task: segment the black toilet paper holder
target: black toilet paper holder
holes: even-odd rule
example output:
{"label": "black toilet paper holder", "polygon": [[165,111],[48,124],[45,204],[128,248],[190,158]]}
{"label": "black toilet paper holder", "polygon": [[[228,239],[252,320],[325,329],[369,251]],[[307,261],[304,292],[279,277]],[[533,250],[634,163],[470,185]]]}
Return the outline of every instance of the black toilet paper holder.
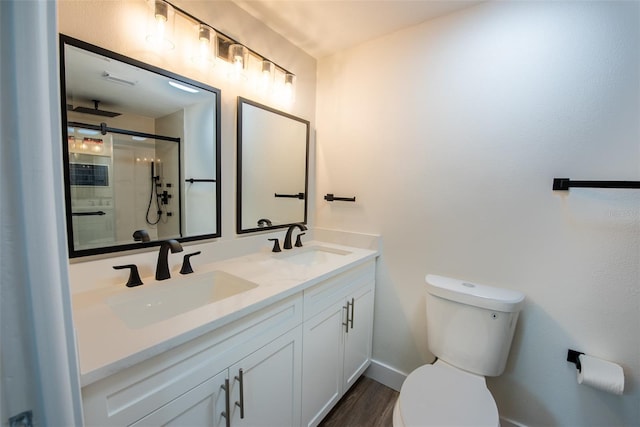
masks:
{"label": "black toilet paper holder", "polygon": [[581,363],[579,357],[581,355],[586,353],[576,351],[569,348],[567,356],[567,361],[575,364],[578,371],[579,372],[581,372]]}

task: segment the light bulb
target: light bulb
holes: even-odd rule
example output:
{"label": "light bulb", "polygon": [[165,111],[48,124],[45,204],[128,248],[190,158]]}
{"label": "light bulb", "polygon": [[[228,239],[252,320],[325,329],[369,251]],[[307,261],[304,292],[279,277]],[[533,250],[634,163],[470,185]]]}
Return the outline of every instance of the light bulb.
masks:
{"label": "light bulb", "polygon": [[175,46],[172,40],[173,24],[174,15],[172,6],[161,0],[150,0],[150,4],[152,9],[152,18],[148,28],[148,33],[146,39],[155,49],[173,49]]}
{"label": "light bulb", "polygon": [[284,102],[289,103],[293,103],[295,96],[295,75],[286,72],[285,77],[284,91],[283,98]]}
{"label": "light bulb", "polygon": [[275,65],[271,62],[267,60],[262,60],[262,70],[260,75],[259,84],[259,90],[265,92],[270,90],[273,82]]}
{"label": "light bulb", "polygon": [[241,72],[244,67],[244,62],[242,57],[241,56],[237,56],[235,57],[234,58],[234,69],[239,72]]}
{"label": "light bulb", "polygon": [[210,28],[203,24],[200,24],[198,28],[198,37],[201,44],[202,45],[209,46],[211,41],[211,33]]}
{"label": "light bulb", "polygon": [[199,46],[199,55],[202,57],[206,57],[208,54],[208,50],[210,46],[210,42],[209,39],[200,38],[198,46]]}
{"label": "light bulb", "polygon": [[155,4],[155,10],[154,14],[155,20],[155,32],[154,36],[157,42],[162,43],[165,38],[165,32],[166,24],[168,20],[168,15],[167,6],[164,2],[156,1]]}
{"label": "light bulb", "polygon": [[155,9],[154,13],[156,21],[159,22],[167,22],[168,18],[168,6],[165,2],[161,1],[155,1],[154,7]]}
{"label": "light bulb", "polygon": [[215,65],[216,49],[215,37],[216,37],[214,30],[205,24],[198,24],[197,29],[197,44],[194,48],[194,53],[191,60],[200,66],[209,66],[213,67]]}
{"label": "light bulb", "polygon": [[229,48],[229,61],[231,64],[231,79],[236,80],[242,78],[246,79],[244,72],[247,65],[248,57],[248,52],[247,48],[239,44],[232,44]]}

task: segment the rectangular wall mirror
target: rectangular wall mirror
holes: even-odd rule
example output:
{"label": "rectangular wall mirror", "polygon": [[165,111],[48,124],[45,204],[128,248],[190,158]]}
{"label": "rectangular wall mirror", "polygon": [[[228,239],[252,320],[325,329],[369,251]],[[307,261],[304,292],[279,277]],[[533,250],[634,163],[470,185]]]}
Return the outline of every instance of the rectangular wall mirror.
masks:
{"label": "rectangular wall mirror", "polygon": [[302,119],[243,98],[238,97],[237,146],[237,230],[238,234],[285,227],[294,223],[306,223],[307,219],[309,138],[309,121]]}
{"label": "rectangular wall mirror", "polygon": [[220,177],[220,91],[212,87],[70,37],[60,34],[62,117],[67,227],[70,258],[127,250],[156,245],[162,240],[175,239],[185,242],[221,236]]}

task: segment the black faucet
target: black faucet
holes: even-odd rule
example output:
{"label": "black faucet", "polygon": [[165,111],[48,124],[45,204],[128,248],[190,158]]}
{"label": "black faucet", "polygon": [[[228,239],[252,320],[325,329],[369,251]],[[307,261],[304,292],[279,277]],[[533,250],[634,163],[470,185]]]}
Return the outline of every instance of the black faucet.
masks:
{"label": "black faucet", "polygon": [[303,231],[307,230],[307,228],[304,224],[300,223],[296,223],[289,226],[289,227],[286,234],[284,242],[284,249],[292,249],[292,233],[295,228],[299,228],[302,232]]}
{"label": "black faucet", "polygon": [[135,231],[132,236],[135,242],[148,242],[150,241],[150,237],[148,233],[145,229],[141,229]]}
{"label": "black faucet", "polygon": [[171,253],[182,252],[183,249],[180,243],[177,240],[171,239],[162,242],[160,248],[157,263],[156,273],[155,276],[156,280],[164,280],[170,278],[170,272],[168,264],[168,253],[171,249]]}
{"label": "black faucet", "polygon": [[271,227],[273,225],[272,221],[267,218],[261,218],[263,219],[259,219],[257,223],[258,227],[262,227],[260,228],[267,226]]}

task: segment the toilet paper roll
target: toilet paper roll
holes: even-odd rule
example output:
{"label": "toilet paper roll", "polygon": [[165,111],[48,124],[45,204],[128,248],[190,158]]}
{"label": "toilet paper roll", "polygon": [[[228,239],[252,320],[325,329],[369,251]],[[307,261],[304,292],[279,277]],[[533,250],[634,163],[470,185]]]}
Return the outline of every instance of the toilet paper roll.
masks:
{"label": "toilet paper roll", "polygon": [[622,367],[615,363],[582,354],[579,357],[581,368],[577,375],[577,380],[579,384],[584,384],[613,394],[622,395],[624,388],[624,375]]}

